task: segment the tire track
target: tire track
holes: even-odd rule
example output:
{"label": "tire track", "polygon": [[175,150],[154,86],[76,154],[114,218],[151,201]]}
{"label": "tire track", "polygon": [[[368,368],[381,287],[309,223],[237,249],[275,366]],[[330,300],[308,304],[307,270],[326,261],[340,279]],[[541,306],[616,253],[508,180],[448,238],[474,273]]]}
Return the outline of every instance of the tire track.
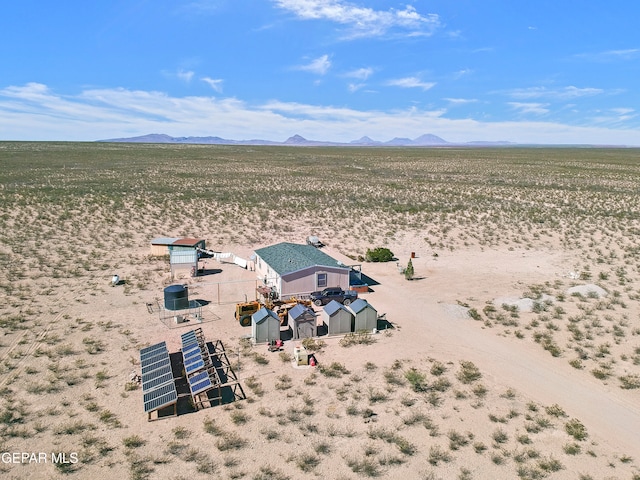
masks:
{"label": "tire track", "polygon": [[[29,346],[24,354],[18,361],[12,370],[0,377],[0,388],[12,382],[21,374],[24,369],[24,363],[37,349],[45,345],[44,341],[54,325],[60,321],[68,309],[62,309],[52,320],[48,322],[43,330],[38,333],[34,340]],[[4,354],[1,361],[5,361],[11,353],[19,344],[22,338],[26,336],[29,330],[26,330],[23,335],[14,342],[13,343],[9,351]]]}

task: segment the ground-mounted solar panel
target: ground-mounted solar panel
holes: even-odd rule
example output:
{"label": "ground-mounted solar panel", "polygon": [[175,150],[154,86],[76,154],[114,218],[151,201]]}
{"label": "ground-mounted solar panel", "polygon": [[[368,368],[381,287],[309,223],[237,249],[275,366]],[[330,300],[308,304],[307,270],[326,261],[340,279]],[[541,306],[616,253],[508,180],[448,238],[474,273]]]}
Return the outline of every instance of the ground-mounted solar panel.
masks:
{"label": "ground-mounted solar panel", "polygon": [[170,358],[167,352],[160,352],[141,361],[141,366],[144,367],[145,365],[149,365],[165,359],[166,359]]}
{"label": "ground-mounted solar panel", "polygon": [[202,349],[202,347],[199,343],[195,342],[191,343],[187,343],[182,345],[182,351],[184,352],[195,348]]}
{"label": "ground-mounted solar panel", "polygon": [[205,363],[203,360],[199,360],[189,365],[185,365],[185,371],[187,375],[196,372],[205,368]]}
{"label": "ground-mounted solar panel", "polygon": [[191,384],[197,382],[204,380],[203,379],[208,377],[208,373],[205,371],[206,372],[201,372],[194,375],[189,378],[188,379],[189,384]]}
{"label": "ground-mounted solar panel", "polygon": [[163,350],[161,349],[167,350],[166,342],[162,342],[146,347],[142,349],[140,349],[140,355],[143,356],[150,352],[152,352],[156,350]]}
{"label": "ground-mounted solar panel", "polygon": [[166,357],[156,362],[147,364],[146,365],[142,365],[141,372],[143,376],[148,373],[154,370],[156,370],[163,367],[167,365],[170,367],[171,366],[170,359],[167,355]]}
{"label": "ground-mounted solar panel", "polygon": [[197,350],[198,352],[202,351],[202,347],[198,344],[196,343],[192,343],[194,344],[183,346],[182,349],[182,353],[183,355],[194,350]]}
{"label": "ground-mounted solar panel", "polygon": [[183,342],[189,339],[196,339],[197,337],[195,331],[190,331],[181,335],[181,339]]}
{"label": "ground-mounted solar panel", "polygon": [[207,377],[199,382],[192,384],[190,384],[192,395],[196,395],[205,391],[208,390],[213,387],[213,385],[209,377],[207,375]]}
{"label": "ground-mounted solar panel", "polygon": [[144,406],[145,412],[149,412],[154,411],[177,402],[177,393],[175,383],[172,382],[143,394]]}
{"label": "ground-mounted solar panel", "polygon": [[184,360],[184,366],[187,367],[197,362],[204,361],[204,360],[201,355],[196,355]]}
{"label": "ground-mounted solar panel", "polygon": [[174,382],[174,378],[172,372],[168,372],[161,375],[155,376],[142,383],[142,388],[144,392],[150,391],[154,389],[159,388],[166,384],[170,382]]}
{"label": "ground-mounted solar panel", "polygon": [[156,378],[167,374],[172,375],[172,369],[170,364],[166,364],[158,368],[147,372],[142,374],[141,380],[143,388],[143,392],[145,389],[145,385],[152,381]]}
{"label": "ground-mounted solar panel", "polygon": [[195,349],[189,351],[185,353],[183,351],[183,357],[185,361],[185,362],[195,357],[201,357],[202,355],[201,351],[199,349]]}
{"label": "ground-mounted solar panel", "polygon": [[[156,347],[154,348],[148,347],[148,349],[144,349],[140,351],[140,359],[141,363],[146,362],[150,358],[163,353],[168,355],[168,351],[166,346],[163,341],[163,343],[151,347]],[[143,350],[147,350],[144,353]]]}

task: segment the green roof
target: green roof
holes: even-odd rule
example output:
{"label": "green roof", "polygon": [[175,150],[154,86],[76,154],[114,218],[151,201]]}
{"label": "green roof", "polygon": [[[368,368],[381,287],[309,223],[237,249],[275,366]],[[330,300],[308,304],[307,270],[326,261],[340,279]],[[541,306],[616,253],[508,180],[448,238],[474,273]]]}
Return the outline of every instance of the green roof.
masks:
{"label": "green roof", "polygon": [[284,242],[257,250],[254,252],[278,274],[282,276],[289,273],[313,266],[323,266],[336,268],[347,268],[347,267],[325,253],[310,245],[303,245]]}

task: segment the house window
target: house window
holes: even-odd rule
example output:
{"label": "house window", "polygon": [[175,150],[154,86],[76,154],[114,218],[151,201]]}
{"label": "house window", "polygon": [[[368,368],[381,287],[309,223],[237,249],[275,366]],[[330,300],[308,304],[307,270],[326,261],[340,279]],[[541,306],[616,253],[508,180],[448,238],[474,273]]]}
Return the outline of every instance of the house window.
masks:
{"label": "house window", "polygon": [[327,273],[318,273],[317,276],[317,288],[323,288],[327,287]]}

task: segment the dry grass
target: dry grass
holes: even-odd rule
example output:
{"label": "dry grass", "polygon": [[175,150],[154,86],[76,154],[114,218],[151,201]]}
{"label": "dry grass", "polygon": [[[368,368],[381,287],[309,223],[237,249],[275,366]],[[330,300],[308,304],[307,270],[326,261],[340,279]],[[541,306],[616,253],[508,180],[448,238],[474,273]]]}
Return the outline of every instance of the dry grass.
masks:
{"label": "dry grass", "polygon": [[[205,236],[216,250],[231,244],[250,247],[280,240],[301,241],[300,232],[309,226],[355,260],[373,245],[400,246],[415,238],[425,252],[482,251],[490,249],[559,250],[571,255],[573,276],[518,286],[520,297],[535,300],[531,312],[493,302],[495,297],[465,299],[477,327],[544,350],[554,362],[574,365],[576,375],[588,375],[626,394],[636,394],[640,386],[640,198],[637,194],[640,171],[636,150],[558,149],[318,149],[4,142],[0,146],[0,412],[3,451],[78,451],[81,462],[72,466],[29,466],[29,477],[96,478],[107,473],[115,478],[175,478],[207,473],[226,478],[300,478],[368,476],[386,478],[444,478],[456,471],[459,478],[540,478],[567,471],[638,479],[635,452],[611,452],[596,442],[584,419],[571,418],[562,405],[538,405],[493,381],[490,373],[463,358],[425,358],[397,361],[376,358],[387,338],[355,334],[342,343],[317,344],[328,360],[312,375],[291,371],[288,360],[256,351],[242,358],[243,381],[253,402],[226,414],[222,408],[147,425],[135,385],[128,381],[139,348],[151,340],[140,317],[145,301],[169,281],[166,260],[147,256],[148,239],[161,235]],[[608,292],[607,296],[569,294],[569,287],[595,282]],[[269,445],[270,461],[243,460],[264,443]],[[109,287],[111,274],[125,272],[126,283],[117,289]],[[27,466],[2,466],[2,472],[14,477],[25,474]],[[344,360],[366,348],[371,358],[360,363]],[[466,470],[472,457],[474,470]]]}

